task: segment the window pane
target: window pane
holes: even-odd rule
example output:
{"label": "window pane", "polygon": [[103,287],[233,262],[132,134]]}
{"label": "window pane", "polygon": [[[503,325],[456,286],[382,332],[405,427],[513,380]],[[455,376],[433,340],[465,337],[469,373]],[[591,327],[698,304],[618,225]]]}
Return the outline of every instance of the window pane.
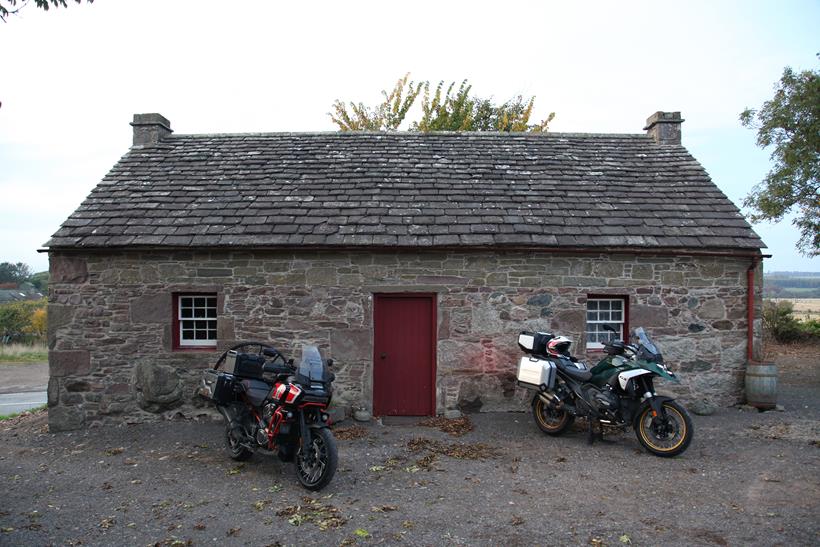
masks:
{"label": "window pane", "polygon": [[193,330],[183,330],[182,333],[182,339],[184,340],[188,340],[193,339]]}
{"label": "window pane", "polygon": [[622,310],[623,306],[623,301],[619,300],[615,301],[612,301],[611,303],[613,311],[614,310]]}
{"label": "window pane", "polygon": [[600,303],[596,300],[588,300],[588,310],[597,310],[598,308],[598,303]]}
{"label": "window pane", "polygon": [[215,312],[217,304],[217,299],[214,297],[210,297],[208,298],[207,299],[207,306],[214,309]]}
{"label": "window pane", "polygon": [[599,309],[604,310],[609,310],[611,302],[609,301],[600,301],[599,304]]}
{"label": "window pane", "polygon": [[180,305],[183,307],[192,307],[193,305],[193,298],[191,297],[180,297]]}
{"label": "window pane", "polygon": [[182,308],[180,312],[180,318],[189,318],[193,316],[192,313],[192,309],[190,308]]}
{"label": "window pane", "polygon": [[201,317],[205,317],[206,313],[206,309],[204,308],[197,308],[193,310],[194,312],[194,317],[201,318]]}

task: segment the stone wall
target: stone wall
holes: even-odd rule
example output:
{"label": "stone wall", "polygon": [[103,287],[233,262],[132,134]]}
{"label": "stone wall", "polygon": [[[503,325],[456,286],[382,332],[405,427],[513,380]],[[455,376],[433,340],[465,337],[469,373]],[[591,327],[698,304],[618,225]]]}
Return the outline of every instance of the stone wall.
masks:
{"label": "stone wall", "polygon": [[[286,355],[294,355],[304,342],[315,343],[337,362],[336,397],[340,406],[370,408],[372,401],[372,305],[374,292],[435,292],[438,296],[437,409],[514,410],[524,409],[531,394],[515,386],[514,373],[521,354],[515,341],[521,329],[561,332],[575,341],[574,352],[582,355],[587,294],[628,296],[631,327],[645,326],[684,381],[678,386],[660,386],[686,399],[700,398],[723,406],[740,400],[746,350],[746,271],[752,261],[747,258],[614,255],[568,255],[519,252],[222,252],[51,254],[49,319],[50,377],[48,394],[50,426],[59,431],[109,422],[138,421],[181,413],[187,416],[208,410],[194,394],[201,370],[215,363],[216,351],[173,352],[171,326],[173,292],[216,292],[218,296],[218,342],[220,350],[242,340],[272,340]],[[603,354],[591,353],[587,357],[594,362]],[[756,289],[759,318],[760,284]]]}

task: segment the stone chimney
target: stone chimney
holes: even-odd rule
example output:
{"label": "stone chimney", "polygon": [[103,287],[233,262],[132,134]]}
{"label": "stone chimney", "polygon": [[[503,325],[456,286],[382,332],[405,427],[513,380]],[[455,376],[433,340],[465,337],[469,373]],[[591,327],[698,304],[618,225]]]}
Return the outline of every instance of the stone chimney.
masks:
{"label": "stone chimney", "polygon": [[155,144],[167,137],[172,133],[169,120],[157,113],[147,113],[143,114],[134,114],[133,122],[130,124],[133,128],[133,146],[141,146]]}
{"label": "stone chimney", "polygon": [[670,144],[681,145],[681,125],[683,121],[680,112],[666,112],[658,111],[650,116],[647,120],[644,129],[651,138],[658,144]]}

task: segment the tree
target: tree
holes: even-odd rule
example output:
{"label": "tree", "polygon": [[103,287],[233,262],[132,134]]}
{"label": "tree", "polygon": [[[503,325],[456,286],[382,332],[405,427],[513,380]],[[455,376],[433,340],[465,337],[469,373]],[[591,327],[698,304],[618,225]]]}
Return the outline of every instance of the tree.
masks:
{"label": "tree", "polygon": [[397,82],[392,92],[382,91],[385,100],[371,109],[361,103],[348,102],[349,108],[343,101],[334,101],[334,114],[330,114],[332,121],[338,125],[341,131],[381,130],[392,131],[397,130],[418,96],[422,95],[421,118],[409,124],[410,130],[423,132],[440,131],[519,131],[542,132],[547,130],[548,123],[555,117],[553,112],[546,119],[536,124],[529,124],[534,105],[535,97],[526,100],[520,95],[500,105],[495,104],[492,99],[471,95],[472,87],[465,78],[456,89],[456,82],[452,82],[445,88],[445,81],[440,81],[432,92],[430,81],[418,83],[408,82],[409,74]]}
{"label": "tree", "polygon": [[744,206],[750,208],[752,222],[767,221],[780,222],[786,214],[797,208],[798,215],[793,222],[801,234],[797,247],[802,254],[809,256],[820,256],[820,184],[818,175],[820,171],[820,72],[807,70],[797,73],[787,66],[780,80],[776,86],[773,98],[765,102],[760,110],[746,109],[740,115],[740,121],[744,127],[757,130],[757,145],[762,148],[774,147],[771,155],[774,165],[762,182],[755,186],[744,201]]}
{"label": "tree", "polygon": [[0,263],[0,283],[21,283],[27,280],[31,277],[32,273],[31,269],[28,265],[21,262],[14,264],[8,262]]}
{"label": "tree", "polygon": [[[28,4],[29,0],[0,0],[0,20],[5,22],[10,14],[17,14],[24,6]],[[34,2],[37,7],[47,11],[52,7],[56,8],[61,7],[67,7],[68,3],[68,0],[34,0]],[[81,4],[83,0],[74,0],[77,4]],[[86,0],[90,5],[95,0]]]}
{"label": "tree", "polygon": [[381,91],[384,98],[382,103],[373,108],[369,108],[362,103],[349,102],[350,112],[344,102],[336,100],[333,106],[335,114],[330,114],[332,121],[338,125],[341,131],[390,131],[397,130],[421,90],[422,83],[408,82],[409,73],[399,79],[390,93],[385,90]]}

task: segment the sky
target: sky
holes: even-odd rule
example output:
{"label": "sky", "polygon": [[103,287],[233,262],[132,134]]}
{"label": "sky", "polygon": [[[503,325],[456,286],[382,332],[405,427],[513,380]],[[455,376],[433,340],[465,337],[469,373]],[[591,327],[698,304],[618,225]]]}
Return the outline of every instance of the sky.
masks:
{"label": "sky", "polygon": [[[475,93],[502,101],[519,94],[536,96],[534,118],[556,112],[550,131],[573,132],[641,133],[647,116],[658,110],[683,112],[683,144],[702,163],[721,190],[740,208],[744,196],[770,169],[769,151],[755,147],[755,132],[741,127],[737,114],[770,98],[784,68],[817,69],[820,49],[820,1],[554,2],[355,2],[218,2],[207,0],[100,0],[43,12],[30,3],[0,27],[0,240],[0,262],[26,262],[36,271],[48,269],[47,255],[37,252],[131,145],[133,113],[159,112],[169,119],[176,133],[335,131],[328,114],[335,99],[378,103],[381,92],[409,71],[415,80],[470,80]],[[765,271],[820,271],[820,258],[801,257],[795,250],[798,231],[787,220],[777,225],[759,224],[754,228],[768,246]]]}

